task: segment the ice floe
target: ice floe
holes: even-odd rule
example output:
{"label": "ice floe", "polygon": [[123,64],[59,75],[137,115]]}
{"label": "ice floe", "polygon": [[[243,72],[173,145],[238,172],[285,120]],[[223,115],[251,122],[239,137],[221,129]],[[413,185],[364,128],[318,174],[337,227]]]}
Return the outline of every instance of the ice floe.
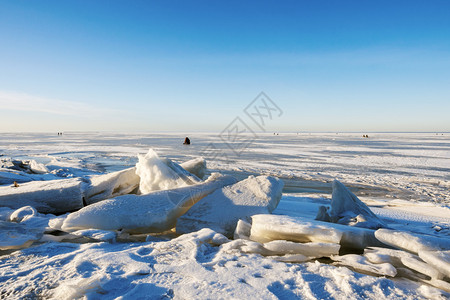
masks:
{"label": "ice floe", "polygon": [[394,277],[397,275],[397,271],[395,267],[388,263],[384,263],[376,264],[371,263],[364,257],[360,255],[354,254],[349,254],[341,256],[331,256],[332,260],[336,262],[337,265],[342,265],[347,266],[355,270],[364,274],[368,274],[386,276]]}
{"label": "ice floe", "polygon": [[4,206],[16,209],[26,206],[31,206],[41,213],[62,213],[79,209],[83,207],[83,196],[81,186],[82,180],[76,178],[71,179],[42,181],[34,181],[20,184],[18,187],[8,186],[0,186],[0,206]]}
{"label": "ice floe", "polygon": [[449,250],[439,251],[431,251],[421,250],[418,254],[420,258],[430,265],[435,268],[441,273],[445,276],[450,279],[450,248]]}
{"label": "ice floe", "polygon": [[331,209],[328,214],[326,207],[320,207],[316,220],[318,220],[346,225],[361,227],[375,229],[383,227],[387,225],[382,221],[371,211],[369,207],[365,204],[354,194],[338,180],[334,180],[332,184],[332,192]]}
{"label": "ice floe", "polygon": [[417,254],[422,251],[450,250],[450,238],[444,237],[438,237],[426,235],[422,235],[411,233],[404,231],[393,230],[385,229],[378,229],[375,233],[376,238],[385,244]]}
{"label": "ice floe", "polygon": [[373,230],[337,224],[292,217],[279,215],[254,215],[252,218],[252,223],[250,239],[255,241],[264,242],[275,240],[286,240],[298,242],[319,242],[340,244],[344,248],[361,250],[371,246],[386,246],[375,238]]}
{"label": "ice floe", "polygon": [[136,168],[134,167],[123,170],[101,175],[94,175],[89,178],[89,183],[85,184],[84,191],[84,195],[86,204],[92,204],[97,202],[103,200],[131,193],[139,188],[140,178],[136,173]]}

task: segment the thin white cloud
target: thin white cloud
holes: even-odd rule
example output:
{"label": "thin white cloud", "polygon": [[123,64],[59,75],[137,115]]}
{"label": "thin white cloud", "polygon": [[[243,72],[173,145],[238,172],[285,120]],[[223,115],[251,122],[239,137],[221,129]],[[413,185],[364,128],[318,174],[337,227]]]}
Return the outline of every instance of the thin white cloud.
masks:
{"label": "thin white cloud", "polygon": [[119,111],[109,108],[99,107],[82,102],[70,101],[46,98],[17,92],[4,91],[0,91],[0,108],[3,110],[24,111],[48,113],[57,115],[78,116],[84,116],[88,117],[109,114],[117,114]]}

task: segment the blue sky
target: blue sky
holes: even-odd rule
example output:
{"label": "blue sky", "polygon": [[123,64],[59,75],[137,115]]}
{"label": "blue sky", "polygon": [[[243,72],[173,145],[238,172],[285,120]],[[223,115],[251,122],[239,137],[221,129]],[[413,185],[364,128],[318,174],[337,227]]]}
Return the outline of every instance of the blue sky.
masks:
{"label": "blue sky", "polygon": [[6,1],[0,0],[0,131],[120,130],[171,131],[221,131],[237,116],[245,117],[243,110],[262,90],[285,112],[267,124],[267,131],[450,131],[450,1],[253,1],[99,1]]}

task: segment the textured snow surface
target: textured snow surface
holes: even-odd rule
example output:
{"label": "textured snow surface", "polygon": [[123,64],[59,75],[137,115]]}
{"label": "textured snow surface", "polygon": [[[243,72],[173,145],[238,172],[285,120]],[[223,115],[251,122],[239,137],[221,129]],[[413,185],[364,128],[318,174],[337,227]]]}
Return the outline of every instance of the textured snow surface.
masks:
{"label": "textured snow surface", "polygon": [[428,287],[422,292],[420,284],[360,274],[345,268],[314,262],[295,264],[281,262],[255,254],[246,254],[236,250],[223,248],[228,240],[223,236],[207,229],[184,235],[170,241],[119,244],[97,243],[82,244],[64,243],[47,243],[16,252],[0,259],[1,292],[3,297],[10,299],[19,298],[36,298],[73,299],[79,297],[110,299],[121,297],[128,299],[144,298],[149,299],[167,298],[190,299],[232,298],[237,299],[322,299],[328,298],[343,299],[379,298],[386,299],[425,299],[433,295],[438,299],[440,294],[436,289]]}
{"label": "textured snow surface", "polygon": [[336,223],[353,226],[376,229],[382,227],[387,227],[363,202],[338,180],[334,180],[332,184],[332,192],[331,209],[329,215],[321,206],[318,216],[315,218],[318,220]]}

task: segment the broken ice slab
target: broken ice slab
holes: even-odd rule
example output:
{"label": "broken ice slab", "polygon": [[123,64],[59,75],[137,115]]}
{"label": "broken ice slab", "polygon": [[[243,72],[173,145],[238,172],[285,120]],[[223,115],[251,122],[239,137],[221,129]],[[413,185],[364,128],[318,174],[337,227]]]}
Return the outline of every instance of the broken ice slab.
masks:
{"label": "broken ice slab", "polygon": [[331,209],[328,214],[324,206],[320,207],[316,220],[342,224],[352,226],[375,229],[386,227],[386,224],[382,221],[371,211],[369,207],[365,204],[354,194],[338,180],[334,180],[332,184],[332,192]]}
{"label": "broken ice slab", "polygon": [[84,185],[84,190],[85,200],[88,205],[103,200],[131,193],[139,187],[140,177],[136,173],[136,168],[132,167],[124,170],[102,175],[94,175],[89,178],[90,182]]}
{"label": "broken ice slab", "polygon": [[435,268],[441,273],[446,276],[450,279],[450,250],[445,250],[447,251],[419,251],[418,256],[427,263]]}
{"label": "broken ice slab", "polygon": [[407,251],[392,249],[377,247],[369,247],[364,250],[364,256],[371,262],[376,264],[385,263],[389,263],[396,267],[400,268],[405,267],[401,260],[404,258],[411,258],[418,259],[418,256],[408,252]]}
{"label": "broken ice slab", "polygon": [[435,279],[431,279],[433,280],[420,280],[420,281],[428,284],[442,290],[447,292],[450,293],[450,283],[443,280]]}
{"label": "broken ice slab", "polygon": [[131,232],[140,233],[161,232],[173,228],[178,217],[185,213],[189,208],[202,198],[212,193],[217,189],[227,185],[233,184],[237,181],[231,176],[222,176],[216,173],[203,183],[185,187],[155,192],[143,195],[126,195],[106,200],[87,206],[76,212],[69,214],[63,223],[62,228],[65,231],[72,231],[80,229],[87,229],[91,228],[95,229],[114,230],[122,229]]}
{"label": "broken ice slab", "polygon": [[252,225],[250,239],[262,243],[274,240],[287,240],[299,242],[315,242],[338,243],[341,241],[342,235],[342,231],[333,228],[325,223],[319,224],[319,222],[307,222],[298,218],[275,215],[261,214],[252,216]]}
{"label": "broken ice slab", "polygon": [[433,236],[415,234],[407,232],[395,230],[383,229],[378,229],[375,233],[375,237],[380,241],[385,244],[417,254],[420,251],[431,251],[450,250],[450,239],[442,236],[438,238]]}
{"label": "broken ice slab", "polygon": [[252,217],[252,225],[250,239],[256,241],[264,243],[274,240],[287,240],[297,242],[314,242],[335,243],[339,244],[344,248],[348,248],[362,250],[367,247],[372,246],[377,246],[384,247],[386,246],[375,238],[374,231],[369,229],[342,225],[338,224],[311,220],[306,221],[302,218],[298,218],[281,215],[256,215]]}
{"label": "broken ice slab", "polygon": [[21,184],[17,187],[7,186],[0,187],[0,206],[4,207],[8,207],[16,209],[25,206],[33,206],[38,212],[45,213],[62,213],[79,209],[83,207],[83,197],[81,189],[81,185],[82,181],[79,179],[62,179],[64,180],[35,181]]}
{"label": "broken ice slab", "polygon": [[207,168],[205,159],[201,157],[200,157],[181,163],[180,166],[185,170],[201,179],[206,175]]}
{"label": "broken ice slab", "polygon": [[354,254],[348,254],[341,256],[332,256],[331,259],[336,262],[335,264],[349,267],[360,273],[372,275],[377,275],[394,277],[397,275],[397,271],[395,267],[388,263],[374,264],[370,262],[364,257],[360,255]]}
{"label": "broken ice slab", "polygon": [[49,171],[45,165],[41,163],[34,161],[36,160],[31,160],[29,164],[29,167],[30,171],[36,174],[42,174],[49,173]]}
{"label": "broken ice slab", "polygon": [[197,203],[185,214],[178,219],[176,227],[177,233],[185,233],[197,231],[203,228],[210,228],[229,237],[233,235],[237,223],[239,219],[244,219],[250,222],[250,216],[257,214],[271,213],[277,207],[282,195],[283,182],[275,177],[267,176],[249,176],[248,178],[237,183],[218,190],[202,199]]}
{"label": "broken ice slab", "polygon": [[251,224],[243,220],[239,220],[237,223],[233,238],[236,239],[249,239],[251,231]]}
{"label": "broken ice slab", "polygon": [[417,272],[425,275],[431,278],[432,279],[441,279],[444,277],[443,276],[438,270],[434,268],[430,265],[422,261],[422,260],[410,257],[403,257],[402,259],[401,257],[401,262],[407,267]]}
{"label": "broken ice slab", "polygon": [[270,251],[275,255],[300,254],[312,258],[328,257],[339,254],[340,245],[333,243],[298,243],[289,241],[281,240],[277,240],[269,242],[263,244],[264,248]]}
{"label": "broken ice slab", "polygon": [[181,166],[167,158],[160,158],[153,149],[150,149],[146,155],[138,155],[139,161],[136,165],[136,173],[140,178],[139,190],[141,194],[145,194],[159,190],[165,190],[188,186],[202,182],[199,178],[185,170]]}

